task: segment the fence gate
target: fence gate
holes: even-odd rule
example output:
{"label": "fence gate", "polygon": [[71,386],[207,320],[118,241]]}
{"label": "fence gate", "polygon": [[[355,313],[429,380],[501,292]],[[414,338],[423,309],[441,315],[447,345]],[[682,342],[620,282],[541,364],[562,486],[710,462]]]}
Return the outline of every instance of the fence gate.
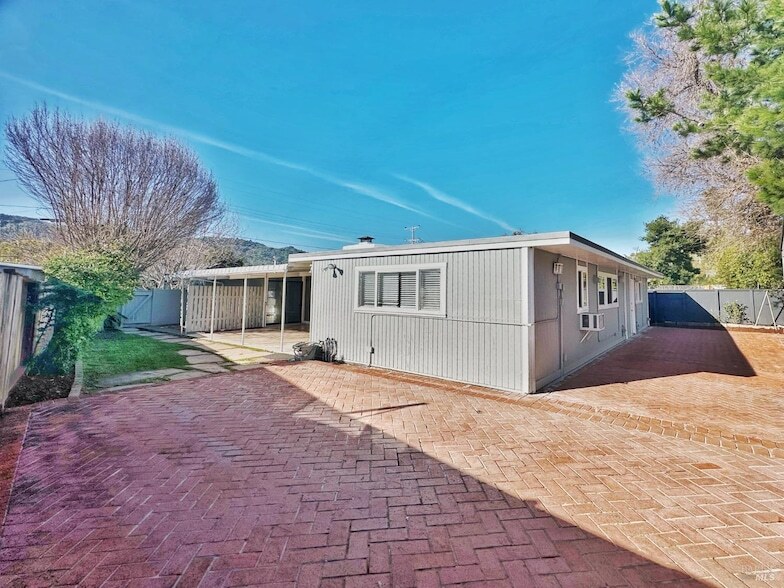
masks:
{"label": "fence gate", "polygon": [[124,317],[122,322],[126,325],[149,325],[152,320],[152,310],[153,290],[135,290],[131,301],[125,304],[120,310],[120,314]]}
{"label": "fence gate", "polygon": [[119,312],[123,317],[122,321],[124,325],[131,326],[135,325],[140,326],[148,325],[152,326],[173,325],[178,325],[180,318],[181,291],[169,289],[138,289],[134,292],[133,299],[120,308]]}

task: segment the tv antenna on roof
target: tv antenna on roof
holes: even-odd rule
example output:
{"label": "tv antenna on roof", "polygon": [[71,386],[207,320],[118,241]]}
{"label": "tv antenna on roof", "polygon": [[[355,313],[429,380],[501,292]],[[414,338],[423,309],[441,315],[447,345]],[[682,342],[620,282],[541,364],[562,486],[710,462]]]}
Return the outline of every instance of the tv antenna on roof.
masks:
{"label": "tv antenna on roof", "polygon": [[416,231],[421,228],[418,224],[403,228],[407,231],[410,231],[411,235],[407,242],[407,243],[412,244],[422,243],[422,240],[416,237]]}

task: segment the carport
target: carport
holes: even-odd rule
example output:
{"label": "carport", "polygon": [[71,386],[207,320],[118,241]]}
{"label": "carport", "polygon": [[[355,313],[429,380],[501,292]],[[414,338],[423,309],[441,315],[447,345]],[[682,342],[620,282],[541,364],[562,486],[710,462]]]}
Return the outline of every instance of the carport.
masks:
{"label": "carport", "polygon": [[284,264],[191,270],[182,273],[183,284],[181,288],[180,309],[180,332],[186,334],[203,334],[214,340],[243,345],[247,342],[267,347],[279,330],[278,342],[281,352],[293,336],[296,340],[307,339],[310,319],[310,263],[288,263]]}

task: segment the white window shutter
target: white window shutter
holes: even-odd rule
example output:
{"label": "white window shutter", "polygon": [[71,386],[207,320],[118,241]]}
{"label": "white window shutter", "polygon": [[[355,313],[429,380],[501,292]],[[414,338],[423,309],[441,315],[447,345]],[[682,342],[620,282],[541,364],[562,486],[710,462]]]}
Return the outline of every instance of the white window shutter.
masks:
{"label": "white window shutter", "polygon": [[405,272],[398,274],[400,279],[400,293],[399,306],[402,308],[416,308],[416,272]]}
{"label": "white window shutter", "polygon": [[441,273],[440,269],[428,269],[420,271],[420,308],[423,310],[439,310],[441,307]]}
{"label": "white window shutter", "polygon": [[358,302],[359,306],[374,306],[375,290],[375,272],[361,272],[359,275],[359,298]]}
{"label": "white window shutter", "polygon": [[399,273],[383,273],[379,274],[378,285],[378,294],[377,296],[378,306],[387,307],[399,307]]}

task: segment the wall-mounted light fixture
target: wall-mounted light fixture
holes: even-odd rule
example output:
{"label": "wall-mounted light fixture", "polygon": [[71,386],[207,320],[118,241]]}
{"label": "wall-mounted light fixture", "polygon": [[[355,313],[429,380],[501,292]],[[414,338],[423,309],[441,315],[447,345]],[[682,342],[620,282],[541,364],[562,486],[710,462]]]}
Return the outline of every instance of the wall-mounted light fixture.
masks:
{"label": "wall-mounted light fixture", "polygon": [[336,266],[334,263],[330,263],[330,264],[323,268],[323,271],[327,271],[332,270],[333,274],[332,275],[333,278],[337,278],[338,274],[343,275],[344,271]]}

